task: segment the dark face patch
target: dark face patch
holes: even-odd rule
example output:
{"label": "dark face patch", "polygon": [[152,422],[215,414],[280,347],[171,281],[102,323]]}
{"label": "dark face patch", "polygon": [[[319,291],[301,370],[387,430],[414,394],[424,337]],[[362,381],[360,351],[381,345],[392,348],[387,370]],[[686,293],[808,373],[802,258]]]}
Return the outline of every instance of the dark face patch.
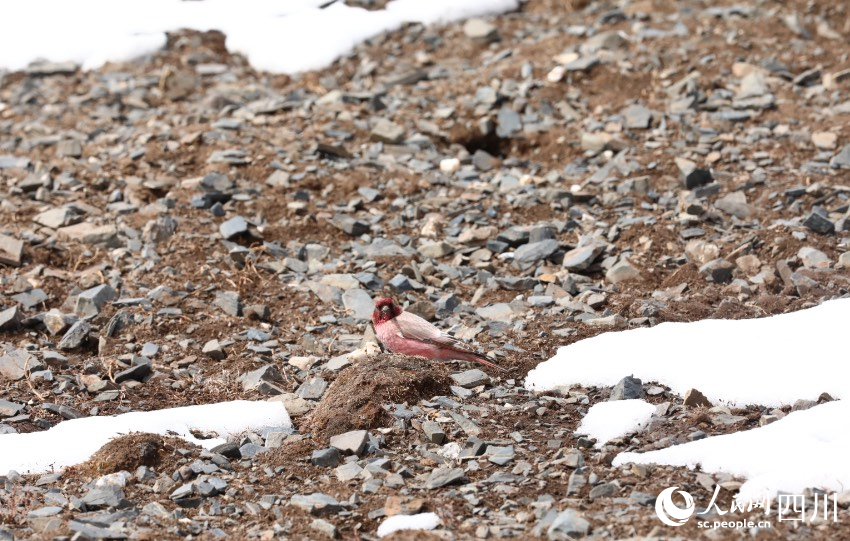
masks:
{"label": "dark face patch", "polygon": [[375,304],[376,308],[372,315],[373,323],[386,322],[398,316],[402,311],[400,307],[394,303],[393,299],[387,298],[382,298],[377,300]]}

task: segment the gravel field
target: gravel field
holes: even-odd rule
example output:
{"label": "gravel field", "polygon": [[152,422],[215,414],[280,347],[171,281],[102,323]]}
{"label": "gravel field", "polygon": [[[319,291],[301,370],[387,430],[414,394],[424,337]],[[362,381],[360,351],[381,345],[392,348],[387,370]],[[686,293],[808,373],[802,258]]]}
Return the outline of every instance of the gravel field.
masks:
{"label": "gravel field", "polygon": [[[850,291],[850,13],[841,1],[528,0],[515,12],[443,26],[412,25],[376,37],[324,70],[292,76],[256,72],[216,31],[171,33],[166,48],[140,60],[85,72],[73,64],[35,63],[23,72],[0,72],[0,433],[43,431],[65,420],[240,399],[283,401],[293,420],[293,430],[253,432],[209,452],[176,437],[134,433],[115,439],[84,464],[47,475],[0,474],[0,539],[378,539],[377,528],[389,516],[433,511],[443,522],[434,532],[397,532],[383,539],[850,539],[850,491],[839,496],[838,522],[775,523],[772,528],[730,530],[664,526],[654,513],[657,494],[676,485],[706,503],[719,483],[721,507],[728,508],[741,479],[670,467],[610,465],[619,452],[649,450],[760,426],[793,410],[690,403],[655,382],[533,395],[523,387],[525,375],[559,347],[596,334],[675,321],[764,317],[814,306]],[[463,362],[438,363],[381,352],[370,325],[374,299],[385,295],[494,357],[509,373]],[[590,406],[605,400],[639,397],[659,406],[645,431],[598,445],[574,431]],[[826,356],[812,343],[812,358],[800,359],[801,369],[827,369],[847,356]],[[765,363],[756,346],[742,352],[741,363]],[[93,481],[123,470],[123,486]],[[708,369],[689,365],[688,351],[678,351],[683,370]],[[788,460],[818,460],[796,455],[789,441]],[[800,399],[792,409],[807,409],[816,403]],[[703,348],[724,337],[707,335]]]}

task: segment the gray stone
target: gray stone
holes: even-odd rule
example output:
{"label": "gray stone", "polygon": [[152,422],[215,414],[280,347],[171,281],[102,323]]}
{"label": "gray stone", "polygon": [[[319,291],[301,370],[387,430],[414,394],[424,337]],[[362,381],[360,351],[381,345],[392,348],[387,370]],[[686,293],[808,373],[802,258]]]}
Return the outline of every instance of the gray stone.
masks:
{"label": "gray stone", "polygon": [[625,127],[629,129],[648,129],[650,126],[652,118],[652,112],[644,106],[636,104],[632,104],[625,108],[622,113],[625,118]]}
{"label": "gray stone", "polygon": [[291,505],[298,507],[314,515],[326,515],[335,514],[343,510],[343,506],[333,497],[325,494],[316,492],[308,495],[303,495],[297,494],[293,496],[290,501]]}
{"label": "gray stone", "polygon": [[260,445],[250,442],[240,446],[239,451],[241,458],[251,458],[256,456],[268,450]]}
{"label": "gray stone", "polygon": [[800,248],[797,254],[805,267],[810,269],[823,268],[828,268],[831,263],[831,259],[823,252],[812,247],[805,246]]}
{"label": "gray stone", "polygon": [[59,157],[81,158],[83,150],[82,145],[77,139],[65,139],[56,144],[56,152]]}
{"label": "gray stone", "polygon": [[0,155],[0,170],[5,169],[25,169],[29,167],[31,162],[28,157],[21,157],[9,155]]}
{"label": "gray stone", "polygon": [[644,397],[644,392],[641,380],[632,376],[627,376],[620,380],[613,388],[609,399],[610,401],[621,400],[638,399]]}
{"label": "gray stone", "polygon": [[613,284],[617,284],[628,281],[640,279],[641,277],[640,271],[636,268],[627,260],[621,260],[606,272],[606,279]]}
{"label": "gray stone", "polygon": [[20,266],[22,262],[23,250],[24,244],[21,240],[5,235],[0,234],[0,264],[12,266]]}
{"label": "gray stone", "polygon": [[24,315],[20,310],[17,305],[16,305],[1,311],[0,312],[0,331],[10,331],[17,330],[21,325],[22,320],[24,319]]}
{"label": "gray stone", "polygon": [[706,279],[715,283],[727,283],[731,280],[733,271],[735,267],[734,264],[722,258],[717,258],[706,263],[699,267],[699,272],[704,275],[705,275]]}
{"label": "gray stone", "polygon": [[124,370],[120,371],[114,375],[115,382],[119,384],[127,380],[142,381],[152,372],[152,365],[150,359],[142,356],[134,356],[131,367]]}
{"label": "gray stone", "polygon": [[310,461],[312,465],[328,468],[334,468],[338,466],[342,459],[338,449],[332,447],[313,451]]}
{"label": "gray stone", "polygon": [[578,495],[587,483],[587,477],[583,474],[583,470],[577,469],[571,473],[568,480],[567,491],[566,491],[568,496],[573,496]]}
{"label": "gray stone", "polygon": [[606,482],[593,487],[589,493],[589,498],[593,500],[601,498],[609,498],[618,494],[620,487],[616,482]]}
{"label": "gray stone", "polygon": [[466,484],[468,481],[462,468],[453,468],[444,466],[433,470],[429,476],[425,484],[425,488],[430,489],[435,489],[450,485],[461,484]]}
{"label": "gray stone", "polygon": [[441,446],[447,437],[440,424],[433,421],[427,420],[422,423],[422,429],[428,441]]}
{"label": "gray stone", "polygon": [[457,307],[462,303],[455,294],[450,293],[440,297],[435,304],[435,314],[439,317],[446,317],[452,314]]}
{"label": "gray stone", "polygon": [[219,361],[223,360],[226,356],[225,352],[217,339],[212,339],[205,343],[202,349],[202,353],[206,356],[214,360]]}
{"label": "gray stone", "polygon": [[481,149],[475,151],[472,158],[472,163],[475,168],[481,171],[491,171],[496,165],[496,159],[489,153]]}
{"label": "gray stone", "polygon": [[112,287],[107,284],[103,284],[84,291],[78,295],[75,308],[75,313],[82,318],[91,318],[98,314],[106,303],[113,300],[117,297],[117,293]]}
{"label": "gray stone", "polygon": [[841,149],[830,161],[830,166],[834,168],[850,168],[850,143]]}
{"label": "gray stone", "polygon": [[159,244],[166,241],[172,237],[177,230],[178,222],[172,216],[163,215],[146,223],[143,232],[143,238],[146,242],[154,244]]}
{"label": "gray stone", "polygon": [[369,320],[374,310],[374,305],[371,296],[365,290],[358,288],[346,290],[342,295],[342,302],[346,309],[355,319],[364,320]]}
{"label": "gray stone", "polygon": [[358,237],[367,233],[372,229],[369,224],[363,221],[359,220],[347,215],[338,214],[331,220],[331,224],[346,233],[352,236]]}
{"label": "gray stone", "polygon": [[695,163],[684,158],[676,158],[675,162],[680,171],[682,180],[685,187],[690,190],[705,185],[710,184],[713,180],[713,176],[709,170],[697,168]]}
{"label": "gray stone", "polygon": [[565,452],[563,459],[566,466],[572,468],[580,468],[585,465],[585,461],[583,455],[579,449],[571,449]]}
{"label": "gray stone", "polygon": [[28,65],[25,70],[27,74],[35,76],[62,75],[72,75],[79,69],[79,65],[71,61],[53,62],[46,60],[35,60]]}
{"label": "gray stone", "polygon": [[582,538],[588,535],[590,531],[590,523],[585,519],[576,511],[572,509],[566,509],[558,514],[547,532],[548,538],[553,541]]}
{"label": "gray stone", "polygon": [[190,482],[183,484],[170,493],[170,499],[177,501],[178,500],[182,500],[192,497],[196,492],[196,487],[195,483]]}
{"label": "gray stone", "polygon": [[562,66],[568,72],[587,71],[599,63],[600,59],[595,55],[586,55],[567,63]]}
{"label": "gray stone", "polygon": [[27,518],[38,518],[54,516],[62,513],[64,509],[59,506],[46,506],[38,508],[32,510],[27,513]]}
{"label": "gray stone", "polygon": [[356,479],[363,472],[363,468],[359,466],[356,462],[349,462],[335,468],[335,476],[342,482],[347,482]]}
{"label": "gray stone", "polygon": [[88,509],[116,508],[125,506],[128,502],[124,498],[124,493],[122,489],[117,486],[105,486],[92,488],[82,499]]}
{"label": "gray stone", "polygon": [[245,165],[250,164],[251,160],[246,151],[238,149],[226,149],[213,151],[206,161],[209,163],[224,163],[232,165]]}
{"label": "gray stone", "polygon": [[283,377],[275,366],[271,365],[266,365],[244,374],[238,378],[242,385],[243,391],[249,391],[256,390],[265,395],[277,395],[283,392],[273,384],[284,381]]}
{"label": "gray stone", "polygon": [[825,234],[833,234],[835,231],[835,225],[829,218],[825,211],[819,208],[812,209],[812,211],[802,223],[807,228],[818,233]]}
{"label": "gray stone", "polygon": [[452,418],[465,433],[470,436],[477,436],[481,434],[481,428],[477,424],[467,417],[454,411],[447,411],[448,415]]}
{"label": "gray stone", "polygon": [[328,386],[327,381],[320,377],[313,377],[301,383],[296,392],[298,396],[307,400],[320,400]]}
{"label": "gray stone", "polygon": [[237,216],[222,223],[219,228],[219,231],[222,237],[227,241],[248,233],[249,229],[249,224],[242,216]]}
{"label": "gray stone", "polygon": [[384,281],[380,277],[375,274],[371,272],[363,272],[355,274],[355,276],[360,283],[365,287],[370,290],[376,291],[381,290],[384,286]]}
{"label": "gray stone", "polygon": [[479,308],[476,310],[476,314],[485,319],[499,321],[510,321],[513,319],[514,315],[513,311],[510,305],[506,303],[498,303]]}
{"label": "gray stone", "polygon": [[466,37],[474,41],[485,42],[495,41],[498,40],[498,30],[496,26],[480,18],[470,18],[463,24],[463,31]]}
{"label": "gray stone", "polygon": [[353,289],[359,287],[360,283],[354,275],[349,273],[345,273],[343,274],[328,274],[321,277],[320,283],[328,285],[343,290]]}
{"label": "gray stone", "polygon": [[742,77],[741,83],[739,91],[735,97],[736,100],[740,100],[748,98],[761,96],[769,93],[770,89],[767,83],[767,80],[764,74],[755,70]]}
{"label": "gray stone", "polygon": [[578,271],[587,269],[606,248],[598,244],[591,244],[589,245],[581,246],[567,252],[564,256],[562,265],[565,269]]}
{"label": "gray stone", "polygon": [[502,107],[497,116],[497,126],[496,133],[499,138],[507,138],[522,130],[523,126],[520,116],[517,112],[507,107]]}
{"label": "gray stone", "polygon": [[78,224],[62,227],[57,230],[57,236],[62,240],[70,240],[77,241],[84,244],[104,244],[114,240],[118,233],[116,226],[108,224],[99,226],[88,222],[83,222]]}
{"label": "gray stone", "polygon": [[530,238],[530,231],[527,229],[519,227],[512,227],[496,235],[498,240],[506,243],[513,248],[529,242]]}
{"label": "gray stone", "polygon": [[318,532],[324,536],[334,540],[338,537],[338,533],[337,529],[335,525],[325,520],[316,518],[311,522],[310,527]]}
{"label": "gray stone", "polygon": [[241,297],[237,291],[217,291],[214,304],[222,310],[226,314],[234,317],[242,315]]}
{"label": "gray stone", "polygon": [[514,460],[515,456],[515,449],[513,445],[507,445],[505,446],[488,444],[485,453],[486,454],[489,462],[502,466],[506,465]]}
{"label": "gray stone", "polygon": [[11,296],[11,298],[22,305],[26,309],[31,309],[49,300],[48,295],[41,289],[37,288]]}
{"label": "gray stone", "polygon": [[69,329],[62,338],[57,346],[58,349],[62,351],[72,350],[81,347],[87,339],[89,334],[91,331],[91,325],[85,320],[77,320]]}
{"label": "gray stone", "polygon": [[451,379],[458,385],[465,388],[473,388],[482,385],[490,384],[490,377],[484,372],[478,369],[472,369],[463,372],[452,374]]}
{"label": "gray stone", "polygon": [[528,291],[534,289],[538,282],[534,278],[521,276],[506,276],[496,278],[497,283],[504,289],[512,291]]}
{"label": "gray stone", "polygon": [[330,446],[345,454],[349,454],[360,455],[365,448],[368,440],[368,432],[365,430],[355,430],[334,436],[330,438]]}
{"label": "gray stone", "polygon": [[414,286],[414,281],[402,274],[397,274],[390,280],[388,284],[393,290],[397,292],[401,292],[410,291],[416,289]]}
{"label": "gray stone", "polygon": [[24,408],[24,404],[19,404],[2,399],[0,399],[0,417],[12,417],[16,415]]}
{"label": "gray stone", "polygon": [[752,214],[752,208],[747,203],[746,195],[742,192],[736,191],[727,194],[716,201],[714,206],[718,209],[731,215],[741,219],[749,218]]}
{"label": "gray stone", "polygon": [[76,534],[71,539],[100,540],[121,540],[129,538],[126,533],[110,528],[99,527],[85,522],[70,520],[67,527]]}
{"label": "gray stone", "polygon": [[53,229],[57,229],[72,224],[77,218],[77,214],[67,207],[62,207],[48,210],[36,215],[32,220],[43,226]]}
{"label": "gray stone", "polygon": [[418,246],[419,253],[424,257],[438,259],[451,254],[455,251],[451,245],[443,241],[438,241],[434,242],[424,242]]}
{"label": "gray stone", "polygon": [[375,124],[370,133],[372,141],[375,141],[392,144],[397,144],[403,141],[405,133],[405,129],[401,126],[385,118],[380,118]]}
{"label": "gray stone", "polygon": [[560,246],[559,240],[551,239],[547,239],[541,241],[522,245],[517,248],[514,254],[514,261],[520,265],[533,264],[550,256],[557,251]]}

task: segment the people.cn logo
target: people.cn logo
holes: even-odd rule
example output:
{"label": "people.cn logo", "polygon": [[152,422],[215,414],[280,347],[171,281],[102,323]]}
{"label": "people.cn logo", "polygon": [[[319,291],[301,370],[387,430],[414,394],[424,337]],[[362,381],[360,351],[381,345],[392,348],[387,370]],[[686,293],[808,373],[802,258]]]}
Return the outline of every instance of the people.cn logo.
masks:
{"label": "people.cn logo", "polygon": [[674,504],[672,500],[673,493],[679,487],[671,487],[662,491],[657,497],[655,507],[656,513],[660,520],[667,525],[677,527],[686,523],[695,511],[695,505],[693,497],[687,492],[680,490],[678,492],[684,499],[685,503],[685,507],[681,508]]}

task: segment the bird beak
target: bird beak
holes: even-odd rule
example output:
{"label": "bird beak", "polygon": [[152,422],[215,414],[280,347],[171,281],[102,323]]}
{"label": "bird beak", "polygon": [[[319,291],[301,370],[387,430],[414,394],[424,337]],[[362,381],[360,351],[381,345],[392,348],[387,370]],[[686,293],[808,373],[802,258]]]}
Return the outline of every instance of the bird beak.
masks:
{"label": "bird beak", "polygon": [[380,309],[382,313],[386,314],[390,313],[391,309],[392,308],[388,305],[383,305]]}

